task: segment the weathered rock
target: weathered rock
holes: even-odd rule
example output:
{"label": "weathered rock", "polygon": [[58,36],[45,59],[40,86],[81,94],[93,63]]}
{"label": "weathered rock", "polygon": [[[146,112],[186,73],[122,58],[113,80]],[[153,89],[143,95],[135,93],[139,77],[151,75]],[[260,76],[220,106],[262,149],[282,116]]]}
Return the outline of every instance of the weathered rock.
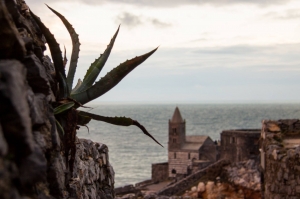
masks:
{"label": "weathered rock", "polygon": [[3,134],[1,124],[0,125],[0,156],[2,156],[2,157],[6,155],[8,151],[8,147]]}
{"label": "weathered rock", "polygon": [[[112,167],[109,162],[108,155],[108,149],[106,145],[98,143],[92,142],[91,140],[81,139],[77,139],[76,143],[77,152],[75,157],[74,168],[70,184],[71,194],[77,198],[85,198],[96,199],[99,195],[103,195],[104,198],[114,198],[114,172]],[[84,188],[84,192],[80,191]]]}
{"label": "weathered rock", "polygon": [[[300,131],[300,123],[298,119],[292,119],[290,120],[284,120],[272,121],[264,120],[263,123],[262,133],[266,137],[262,137],[262,141],[261,150],[263,155],[262,158],[262,167],[264,174],[264,181],[263,188],[265,198],[300,198],[300,190],[299,186],[300,182],[299,174],[300,163],[299,159],[300,153],[299,139]],[[269,128],[264,128],[271,125],[278,125],[276,132]]]}
{"label": "weathered rock", "polygon": [[[77,140],[77,152],[74,172],[70,176],[69,169],[65,166],[64,141],[56,129],[56,120],[53,113],[52,103],[56,101],[55,96],[57,89],[56,73],[49,57],[44,56],[45,44],[45,39],[35,21],[31,18],[28,7],[23,0],[5,0],[0,2],[0,120],[0,199],[25,199],[29,198],[50,199],[58,198],[63,199],[110,199],[114,197],[114,172],[109,162],[107,147],[103,144],[99,144],[86,140]],[[9,11],[6,11],[5,3]]]}
{"label": "weathered rock", "polygon": [[7,11],[6,5],[4,1],[0,1],[0,28],[1,26],[0,33],[0,59],[20,59],[24,56],[26,51],[25,48],[23,40],[19,37],[17,29],[8,10]]}
{"label": "weathered rock", "polygon": [[15,151],[19,158],[26,156],[33,151],[34,145],[32,141],[31,126],[30,114],[27,102],[27,97],[26,80],[24,74],[26,74],[26,71],[24,67],[20,62],[16,61],[6,60],[7,61],[0,60],[0,115],[1,123],[5,138],[11,143],[15,143],[13,147]]}
{"label": "weathered rock", "polygon": [[35,54],[31,54],[31,55],[26,56],[23,61],[26,66],[27,70],[27,80],[29,84],[35,93],[42,93],[46,95],[49,95],[51,91],[50,90],[50,85],[48,81],[48,77],[47,77],[45,68],[42,64],[41,62]]}
{"label": "weathered rock", "polygon": [[251,190],[256,191],[260,191],[261,180],[260,179],[259,163],[254,160],[249,160],[247,161],[239,162],[232,165],[230,165],[224,168],[227,178],[226,180],[233,183],[234,185],[244,187]]}

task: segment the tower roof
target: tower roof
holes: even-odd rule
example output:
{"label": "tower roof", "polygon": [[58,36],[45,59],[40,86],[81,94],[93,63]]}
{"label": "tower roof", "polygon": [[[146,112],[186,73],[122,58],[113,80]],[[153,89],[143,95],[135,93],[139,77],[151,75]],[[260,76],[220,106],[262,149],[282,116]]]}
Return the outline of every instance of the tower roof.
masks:
{"label": "tower roof", "polygon": [[172,118],[171,122],[175,123],[179,123],[183,122],[183,120],[180,112],[178,107],[176,107]]}

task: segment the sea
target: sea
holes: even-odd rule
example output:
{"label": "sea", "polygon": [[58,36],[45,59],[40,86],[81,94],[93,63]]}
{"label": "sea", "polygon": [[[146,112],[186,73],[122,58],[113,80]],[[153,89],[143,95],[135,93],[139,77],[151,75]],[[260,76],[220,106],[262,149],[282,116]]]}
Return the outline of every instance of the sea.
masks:
{"label": "sea", "polygon": [[186,122],[186,135],[208,135],[214,140],[219,140],[222,130],[237,129],[260,129],[262,120],[295,119],[300,118],[300,104],[92,104],[86,111],[105,116],[124,116],[129,117],[141,123],[164,147],[162,147],[157,144],[147,136],[136,126],[123,127],[92,120],[88,125],[89,130],[82,126],[77,133],[78,137],[87,139],[106,144],[109,149],[109,160],[115,172],[115,187],[118,187],[130,184],[134,184],[151,178],[151,164],[165,162],[167,161],[168,124],[177,105],[181,113],[182,117]]}

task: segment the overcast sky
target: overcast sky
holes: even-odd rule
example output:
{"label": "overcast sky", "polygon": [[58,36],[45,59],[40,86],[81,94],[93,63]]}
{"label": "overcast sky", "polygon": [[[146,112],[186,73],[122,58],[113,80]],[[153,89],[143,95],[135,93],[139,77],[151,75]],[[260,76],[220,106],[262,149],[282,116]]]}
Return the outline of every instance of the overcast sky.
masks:
{"label": "overcast sky", "polygon": [[111,0],[107,1],[95,0],[60,1],[50,0],[44,2],[39,0],[27,0],[26,2],[35,14],[41,17],[42,21],[51,29],[61,46],[65,45],[70,59],[71,45],[71,40],[63,24],[43,3],[46,3],[66,17],[73,26],[79,35],[81,45],[76,80],[83,77],[91,62],[102,53],[120,24],[121,28],[110,56],[100,76],[104,76],[110,70],[126,60],[145,53],[159,46],[158,51],[121,81],[117,86],[101,97],[96,101],[107,102],[183,103],[220,102],[300,102],[300,0],[168,0]]}

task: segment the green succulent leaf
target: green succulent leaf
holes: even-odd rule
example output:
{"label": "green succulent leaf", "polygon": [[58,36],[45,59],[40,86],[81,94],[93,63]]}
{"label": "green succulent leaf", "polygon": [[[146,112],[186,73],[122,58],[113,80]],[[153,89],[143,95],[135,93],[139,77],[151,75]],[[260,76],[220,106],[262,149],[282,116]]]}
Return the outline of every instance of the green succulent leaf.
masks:
{"label": "green succulent leaf", "polygon": [[74,89],[73,93],[79,93],[86,90],[93,85],[93,84],[100,73],[106,62],[108,58],[113,47],[114,43],[119,31],[120,27],[120,25],[117,30],[106,49],[103,54],[99,55],[101,56],[93,62],[87,71],[82,83],[78,89]]}
{"label": "green succulent leaf", "polygon": [[138,122],[135,120],[130,119],[132,118],[122,117],[107,117],[94,114],[82,111],[79,111],[79,115],[89,117],[92,119],[105,122],[108,123],[120,126],[127,126],[134,125],[138,127],[142,130],[144,134],[148,136],[158,144],[163,147],[150,133],[146,130],[144,126],[143,126]]}
{"label": "green succulent leaf", "polygon": [[[35,14],[31,12],[31,15],[40,28],[47,41],[55,67],[56,73],[58,77],[60,92],[60,98],[66,98],[69,94],[69,92],[65,93],[64,90],[63,86],[64,82],[62,81],[66,81],[65,69],[64,68],[62,53],[60,49],[59,45],[56,40],[54,36],[46,26],[41,22],[40,18],[35,15]],[[58,74],[61,73],[61,75]]]}
{"label": "green succulent leaf", "polygon": [[54,114],[56,115],[61,113],[73,107],[75,104],[74,102],[67,102],[69,103],[65,103],[60,105],[54,109]]}
{"label": "green succulent leaf", "polygon": [[59,132],[60,130],[63,136],[65,133],[63,128],[60,123],[56,120],[56,127],[57,125]]}
{"label": "green succulent leaf", "polygon": [[71,93],[79,88],[82,83],[81,79],[79,78],[76,85],[72,91]]}
{"label": "green succulent leaf", "polygon": [[102,78],[87,90],[80,93],[75,94],[71,94],[71,97],[82,104],[84,104],[99,97],[104,94],[119,83],[121,80],[135,68],[140,64],[143,62],[157,50],[157,48],[145,54],[126,61],[115,68],[108,73]]}
{"label": "green succulent leaf", "polygon": [[69,90],[68,89],[68,85],[66,81],[66,80],[61,73],[62,72],[58,72],[59,77],[61,80],[60,92],[66,94],[65,95],[61,97],[66,98],[67,98],[67,96],[66,93],[67,94]]}
{"label": "green succulent leaf", "polygon": [[69,88],[68,88],[70,92],[72,90],[73,82],[77,66],[78,58],[79,58],[80,44],[78,35],[75,31],[75,30],[65,17],[58,12],[53,9],[46,4],[47,7],[55,14],[59,17],[64,24],[68,31],[71,37],[72,43],[72,50],[70,64],[68,73],[67,78],[67,80]]}
{"label": "green succulent leaf", "polygon": [[88,116],[83,116],[85,115],[78,114],[78,119],[77,124],[82,126],[86,126],[91,120],[92,118]]}

